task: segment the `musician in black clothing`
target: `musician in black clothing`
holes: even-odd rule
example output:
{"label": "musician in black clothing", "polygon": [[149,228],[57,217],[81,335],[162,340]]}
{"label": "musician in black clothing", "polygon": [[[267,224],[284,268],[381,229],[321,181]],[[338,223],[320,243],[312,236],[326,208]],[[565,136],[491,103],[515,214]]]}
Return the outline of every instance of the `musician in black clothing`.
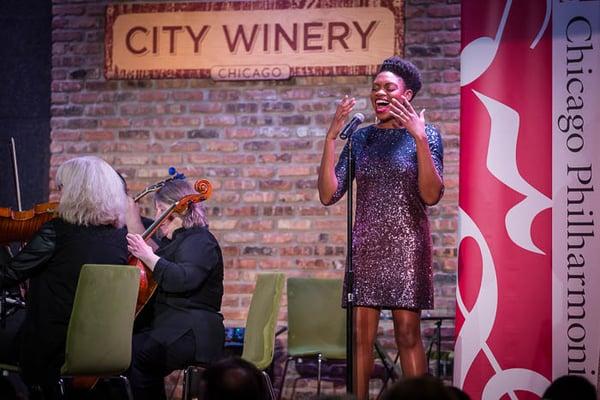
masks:
{"label": "musician in black clothing", "polygon": [[[163,378],[172,371],[199,362],[208,363],[221,357],[224,343],[223,318],[220,311],[223,289],[223,261],[220,247],[215,237],[210,233],[202,206],[198,204],[191,204],[183,215],[174,214],[160,226],[163,237],[156,252],[138,234],[128,233],[128,250],[151,269],[158,286],[153,302],[149,303],[144,311],[150,314],[149,323],[134,335],[132,361],[129,374],[135,399],[166,399]],[[157,217],[171,205],[187,195],[196,193],[185,179],[167,182],[155,195]]]}
{"label": "musician in black clothing", "polygon": [[28,279],[29,283],[26,300],[26,315],[18,335],[20,345],[19,360],[23,378],[30,388],[40,388],[46,399],[55,399],[60,369],[64,361],[66,335],[81,267],[86,263],[125,264],[127,260],[126,233],[124,227],[127,199],[121,180],[111,166],[99,158],[89,156],[71,159],[60,166],[56,175],[56,182],[60,192],[58,217],[44,224],[23,249],[13,258],[0,268],[2,287],[13,286]]}

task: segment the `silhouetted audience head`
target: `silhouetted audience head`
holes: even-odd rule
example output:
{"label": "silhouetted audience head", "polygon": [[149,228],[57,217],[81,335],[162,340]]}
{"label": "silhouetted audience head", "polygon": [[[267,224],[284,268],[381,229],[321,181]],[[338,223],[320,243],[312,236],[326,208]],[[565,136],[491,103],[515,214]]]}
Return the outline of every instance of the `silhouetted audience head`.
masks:
{"label": "silhouetted audience head", "polygon": [[554,400],[565,400],[569,399],[588,400],[596,400],[597,393],[595,387],[584,377],[576,375],[566,375],[555,379],[543,394],[543,399]]}
{"label": "silhouetted audience head", "polygon": [[462,390],[456,387],[452,386],[448,386],[446,389],[450,394],[453,399],[454,400],[471,400],[469,395]]}
{"label": "silhouetted audience head", "polygon": [[204,399],[209,400],[261,400],[265,398],[265,389],[261,372],[251,363],[240,358],[229,358],[218,361],[207,368],[202,377],[204,389]]}
{"label": "silhouetted audience head", "polygon": [[429,376],[421,376],[423,377],[409,378],[405,378],[397,382],[388,389],[384,395],[383,400],[454,400],[450,393],[444,385],[442,381],[436,378]]}

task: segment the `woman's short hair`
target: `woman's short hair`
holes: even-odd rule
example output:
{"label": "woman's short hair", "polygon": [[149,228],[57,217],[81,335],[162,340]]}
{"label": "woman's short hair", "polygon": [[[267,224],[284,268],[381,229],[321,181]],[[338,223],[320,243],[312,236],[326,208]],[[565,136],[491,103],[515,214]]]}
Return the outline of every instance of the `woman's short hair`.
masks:
{"label": "woman's short hair", "polygon": [[[156,192],[154,198],[155,202],[159,202],[170,205],[175,203],[185,196],[191,194],[197,194],[197,193],[187,180],[181,180],[177,179],[168,182]],[[191,203],[186,212],[181,216],[183,228],[199,227],[208,225],[208,223],[203,206],[199,203]]]}
{"label": "woman's short hair", "polygon": [[392,56],[383,61],[378,71],[378,74],[387,71],[394,73],[398,77],[402,78],[407,88],[412,90],[413,94],[413,99],[422,87],[421,74],[414,64],[397,56]]}
{"label": "woman's short hair", "polygon": [[58,213],[61,218],[70,223],[84,226],[91,225],[112,225],[116,227],[124,226],[127,202],[127,198],[122,181],[112,167],[102,159],[92,156],[85,156],[72,159],[65,162],[58,168],[56,175],[57,186],[61,190]]}

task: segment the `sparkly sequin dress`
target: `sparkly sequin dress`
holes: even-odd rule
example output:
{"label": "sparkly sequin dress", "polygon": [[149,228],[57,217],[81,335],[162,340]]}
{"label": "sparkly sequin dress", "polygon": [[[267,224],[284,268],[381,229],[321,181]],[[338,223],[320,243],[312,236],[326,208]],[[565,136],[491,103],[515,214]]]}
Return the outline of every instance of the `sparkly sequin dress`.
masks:
{"label": "sparkly sequin dress", "polygon": [[[355,305],[378,307],[386,309],[404,308],[413,309],[433,309],[432,250],[429,225],[425,205],[420,198],[418,189],[416,145],[411,135],[404,129],[381,129],[371,125],[357,131],[351,138],[354,163],[353,177],[357,182],[355,223],[353,229],[353,256]],[[426,132],[434,164],[438,174],[442,177],[443,163],[443,149],[440,133],[433,127],[426,124]],[[348,159],[348,144],[345,145],[335,170],[338,181],[338,187],[330,204],[337,202],[347,190]]]}

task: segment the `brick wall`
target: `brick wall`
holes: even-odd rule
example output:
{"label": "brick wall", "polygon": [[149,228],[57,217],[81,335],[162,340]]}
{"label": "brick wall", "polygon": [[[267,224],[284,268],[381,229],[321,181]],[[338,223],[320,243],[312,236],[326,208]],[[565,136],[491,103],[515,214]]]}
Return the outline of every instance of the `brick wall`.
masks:
{"label": "brick wall", "polygon": [[[356,110],[364,112],[372,120],[372,112],[367,101],[371,80],[367,77],[311,77],[269,82],[216,82],[196,79],[173,80],[107,81],[103,78],[104,1],[53,0],[51,189],[56,168],[66,159],[86,154],[98,154],[126,176],[132,193],[164,177],[169,166],[175,166],[190,177],[210,179],[215,193],[206,203],[212,230],[220,240],[226,261],[224,311],[227,326],[243,325],[256,273],[281,270],[289,276],[307,275],[325,277],[341,277],[345,261],[345,202],[326,208],[319,203],[316,188],[316,175],[325,133],[339,97],[347,93],[359,99]],[[458,178],[460,6],[458,0],[406,0],[406,34],[405,53],[423,72],[424,88],[415,101],[416,109],[426,108],[426,119],[440,127],[444,137],[446,194],[440,204],[430,209],[433,235],[436,307],[433,315],[454,315]],[[389,345],[391,329],[389,322],[382,325],[382,337]],[[152,205],[146,200],[143,205],[147,212]],[[282,309],[281,323],[285,325],[285,313]]]}

